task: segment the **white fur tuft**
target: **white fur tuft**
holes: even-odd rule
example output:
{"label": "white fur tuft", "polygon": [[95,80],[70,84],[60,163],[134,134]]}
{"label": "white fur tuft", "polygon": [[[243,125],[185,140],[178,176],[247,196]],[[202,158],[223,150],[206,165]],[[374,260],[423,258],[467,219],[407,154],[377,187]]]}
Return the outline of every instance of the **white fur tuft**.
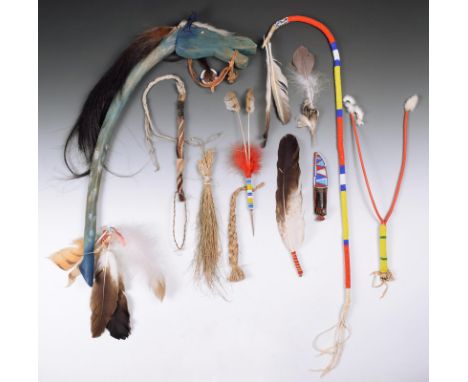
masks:
{"label": "white fur tuft", "polygon": [[419,99],[418,95],[414,95],[407,99],[404,106],[405,111],[409,112],[413,111],[416,107],[418,103]]}
{"label": "white fur tuft", "polygon": [[356,123],[360,126],[364,124],[364,112],[360,106],[358,105],[353,97],[349,95],[346,95],[343,99],[343,103],[346,109],[349,114],[354,114],[354,115],[356,119]]}
{"label": "white fur tuft", "polygon": [[343,99],[343,101],[345,105],[345,106],[350,105],[355,105],[356,103],[355,99],[351,96],[349,95],[345,95]]}

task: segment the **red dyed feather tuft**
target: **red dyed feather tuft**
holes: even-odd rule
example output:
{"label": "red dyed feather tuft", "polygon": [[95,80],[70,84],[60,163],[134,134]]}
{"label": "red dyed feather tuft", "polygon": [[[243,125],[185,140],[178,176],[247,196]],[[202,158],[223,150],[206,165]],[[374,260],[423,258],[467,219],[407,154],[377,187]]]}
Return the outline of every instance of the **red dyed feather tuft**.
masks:
{"label": "red dyed feather tuft", "polygon": [[250,145],[250,162],[246,157],[243,145],[234,145],[232,152],[232,159],[234,166],[242,172],[246,178],[250,178],[251,176],[259,171],[261,166],[261,153],[262,151],[259,146]]}

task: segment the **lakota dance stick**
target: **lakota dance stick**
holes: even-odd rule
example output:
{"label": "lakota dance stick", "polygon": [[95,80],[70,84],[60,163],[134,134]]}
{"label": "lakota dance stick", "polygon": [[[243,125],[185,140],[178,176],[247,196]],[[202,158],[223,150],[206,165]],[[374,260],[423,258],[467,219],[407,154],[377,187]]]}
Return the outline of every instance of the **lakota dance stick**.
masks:
{"label": "lakota dance stick", "polygon": [[344,258],[345,284],[345,300],[341,312],[339,322],[329,330],[335,330],[335,342],[333,346],[326,349],[322,349],[316,348],[323,354],[328,354],[332,357],[327,367],[321,370],[323,375],[327,373],[337,366],[343,349],[344,343],[347,338],[346,334],[347,328],[346,320],[351,300],[351,280],[349,238],[348,213],[347,204],[346,185],[345,156],[343,134],[343,109],[341,79],[341,64],[340,57],[335,38],[326,25],[310,17],[295,15],[297,16],[289,16],[275,22],[271,27],[265,38],[262,46],[264,49],[268,47],[271,39],[276,30],[283,26],[293,22],[299,22],[307,24],[316,28],[324,34],[328,41],[333,58],[336,114],[336,123],[337,145],[340,179],[340,191],[341,209],[342,231]]}
{"label": "lakota dance stick", "polygon": [[141,36],[128,48],[102,78],[91,92],[75,125],[67,140],[65,151],[65,159],[67,164],[67,146],[76,134],[79,148],[83,153],[88,162],[90,179],[88,189],[84,236],[84,257],[79,269],[87,283],[92,286],[94,278],[94,250],[96,234],[97,208],[102,172],[120,114],[127,103],[133,91],[144,76],[156,65],[172,53],[184,58],[198,59],[212,56],[229,63],[234,55],[234,65],[241,69],[247,67],[249,60],[248,56],[256,53],[256,45],[252,40],[215,28],[210,25],[197,22],[188,22],[184,20],[178,26],[165,28],[156,28]]}
{"label": "lakota dance stick", "polygon": [[[373,272],[374,280],[373,278],[372,286],[377,288],[383,286],[385,289],[381,296],[383,299],[388,289],[388,282],[395,280],[392,273],[388,268],[387,239],[387,224],[394,210],[399,194],[405,170],[407,156],[408,124],[409,113],[417,106],[418,98],[415,94],[405,102],[404,108],[403,131],[403,139],[402,160],[399,174],[392,201],[390,206],[385,216],[381,214],[377,207],[366,171],[362,153],[358,130],[356,124],[363,125],[362,119],[363,115],[362,109],[356,104],[354,99],[350,96],[345,96],[344,100],[346,108],[350,116],[351,123],[362,172],[372,207],[379,222],[379,271]],[[380,278],[380,283],[376,285],[375,280],[376,276]]]}

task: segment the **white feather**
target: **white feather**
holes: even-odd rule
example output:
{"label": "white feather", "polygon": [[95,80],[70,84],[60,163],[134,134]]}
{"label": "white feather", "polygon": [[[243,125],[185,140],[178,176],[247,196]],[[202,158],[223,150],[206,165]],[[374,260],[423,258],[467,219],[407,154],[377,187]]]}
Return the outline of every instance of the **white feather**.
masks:
{"label": "white feather", "polygon": [[[274,59],[271,47],[271,43],[268,43],[266,47],[267,75],[267,85],[272,93],[275,104],[278,117],[283,124],[287,124],[289,122],[291,115],[288,93],[288,81],[286,77],[282,72],[278,61]],[[271,109],[271,102],[269,107],[267,110]]]}
{"label": "white feather", "polygon": [[118,241],[113,241],[113,249],[117,256],[120,264],[122,264],[122,269],[127,282],[142,275],[149,288],[153,291],[157,297],[162,299],[158,292],[158,287],[165,286],[164,277],[161,270],[160,261],[158,258],[156,241],[153,236],[148,233],[142,226],[121,226],[117,228],[125,239],[125,246],[121,245]]}
{"label": "white feather", "polygon": [[97,270],[103,269],[106,274],[110,274],[110,276],[114,283],[118,283],[119,274],[117,261],[114,252],[109,248],[102,251],[98,258],[97,263],[97,267],[96,265]]}
{"label": "white feather", "polygon": [[310,74],[307,78],[297,72],[298,71],[292,70],[292,79],[297,86],[303,91],[305,98],[309,101],[312,108],[316,108],[315,103],[315,99],[321,89],[321,81],[319,76],[315,73]]}
{"label": "white feather", "polygon": [[409,112],[413,111],[416,107],[418,103],[419,99],[418,95],[413,95],[406,101],[404,106],[405,110],[405,111]]}
{"label": "white feather", "polygon": [[278,222],[279,231],[282,238],[283,242],[290,252],[297,251],[302,245],[304,238],[304,229],[305,225],[302,207],[302,198],[301,185],[299,185],[298,189],[290,193],[287,203],[288,207],[284,221]]}

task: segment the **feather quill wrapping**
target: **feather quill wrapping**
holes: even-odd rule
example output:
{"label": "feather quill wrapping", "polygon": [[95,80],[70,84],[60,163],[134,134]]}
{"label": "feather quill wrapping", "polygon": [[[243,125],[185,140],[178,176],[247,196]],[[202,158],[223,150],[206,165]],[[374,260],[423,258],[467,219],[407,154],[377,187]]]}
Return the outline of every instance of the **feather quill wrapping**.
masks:
{"label": "feather quill wrapping", "polygon": [[297,251],[303,243],[304,235],[304,221],[302,207],[302,194],[300,182],[300,177],[301,171],[299,165],[299,146],[296,138],[292,135],[288,134],[281,139],[278,150],[277,175],[276,208],[276,218],[279,232],[283,242],[286,247],[291,253],[296,264],[296,267],[300,276],[302,272],[295,256]]}
{"label": "feather quill wrapping", "polygon": [[267,43],[266,48],[267,80],[266,87],[266,110],[265,108],[266,120],[265,130],[263,136],[264,140],[262,145],[264,148],[267,142],[269,129],[272,99],[273,98],[277,115],[282,124],[286,124],[290,121],[291,115],[288,92],[288,81],[286,77],[282,72],[279,62],[273,57],[271,43]]}
{"label": "feather quill wrapping", "polygon": [[[110,325],[113,329],[117,322],[119,326],[128,328],[127,333],[119,333],[119,338],[127,338],[130,332],[129,323],[129,314],[125,315],[120,314],[121,309],[128,311],[126,307],[126,300],[123,288],[123,283],[119,274],[118,264],[115,255],[110,248],[106,248],[101,254],[98,259],[96,273],[91,295],[91,330],[93,338],[98,337],[102,334],[111,321],[114,320]],[[119,311],[118,317],[114,317],[116,311]]]}

